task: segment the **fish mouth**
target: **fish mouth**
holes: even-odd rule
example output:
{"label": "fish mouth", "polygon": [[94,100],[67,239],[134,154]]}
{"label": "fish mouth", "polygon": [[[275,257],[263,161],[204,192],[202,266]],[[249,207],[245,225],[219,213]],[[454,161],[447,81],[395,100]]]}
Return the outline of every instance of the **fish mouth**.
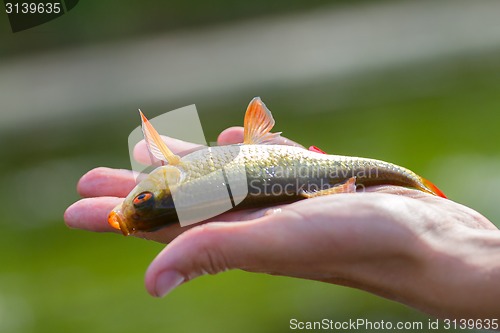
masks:
{"label": "fish mouth", "polygon": [[122,231],[122,232],[125,236],[130,235],[130,233],[122,215],[121,213],[115,210],[112,210],[108,216],[108,224],[113,228]]}

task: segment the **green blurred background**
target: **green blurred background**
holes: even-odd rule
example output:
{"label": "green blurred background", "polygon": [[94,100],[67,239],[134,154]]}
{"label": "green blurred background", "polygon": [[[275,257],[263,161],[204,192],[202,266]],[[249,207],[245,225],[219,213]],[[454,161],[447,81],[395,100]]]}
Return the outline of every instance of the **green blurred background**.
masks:
{"label": "green blurred background", "polygon": [[241,124],[245,108],[251,97],[261,96],[276,117],[276,130],[306,146],[315,145],[331,153],[378,158],[403,165],[436,182],[450,198],[478,210],[500,226],[500,216],[495,189],[500,185],[500,152],[498,148],[500,117],[500,3],[496,1],[261,1],[246,2],[218,1],[119,1],[82,2],[63,17],[29,30],[12,34],[5,13],[0,13],[0,197],[1,203],[0,332],[288,332],[290,318],[312,321],[327,318],[339,321],[361,318],[390,321],[427,321],[429,317],[402,305],[360,291],[310,281],[233,271],[215,276],[205,276],[180,287],[163,300],[153,299],[144,291],[143,276],[150,261],[163,248],[160,244],[113,234],[97,234],[66,228],[61,217],[66,207],[79,198],[74,188],[81,174],[96,166],[129,168],[127,136],[138,124],[137,107],[152,117],[195,102],[208,140],[213,142],[223,128]]}

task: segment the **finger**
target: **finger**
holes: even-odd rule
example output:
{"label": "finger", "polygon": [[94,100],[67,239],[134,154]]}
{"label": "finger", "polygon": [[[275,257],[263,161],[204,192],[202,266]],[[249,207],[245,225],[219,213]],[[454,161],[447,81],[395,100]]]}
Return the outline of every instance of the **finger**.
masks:
{"label": "finger", "polygon": [[[241,143],[243,142],[244,135],[244,131],[243,127],[231,127],[221,132],[217,140],[218,145],[227,145]],[[303,146],[285,137],[279,136],[274,143],[277,144],[294,146],[304,148]]]}
{"label": "finger", "polygon": [[[157,297],[162,297],[182,283],[206,273],[213,274],[234,268],[246,269],[252,271],[261,271],[267,267],[273,267],[274,263],[283,260],[272,257],[274,252],[278,258],[283,251],[279,250],[286,244],[290,232],[285,230],[286,223],[268,223],[271,219],[287,221],[287,214],[275,214],[265,216],[251,221],[234,223],[214,222],[194,227],[178,237],[156,257],[148,269],[146,275],[146,287],[150,294]],[[269,235],[281,235],[277,238]]]}
{"label": "finger", "polygon": [[[182,156],[191,151],[196,150],[204,146],[202,145],[184,141],[165,136],[161,136],[163,140],[171,151],[175,154]],[[134,158],[140,163],[146,165],[151,165],[152,163],[151,156],[148,150],[145,140],[141,140],[140,142],[135,145],[133,152]]]}
{"label": "finger", "polygon": [[123,198],[111,197],[100,197],[98,198],[86,198],[78,201],[69,207],[67,209],[64,214],[64,220],[67,226],[71,228],[81,229],[98,232],[120,232],[113,228],[108,224],[107,220],[109,212],[116,206],[122,202]]}
{"label": "finger", "polygon": [[99,167],[88,172],[78,181],[77,190],[80,195],[84,197],[97,197],[102,196],[125,197],[136,185],[135,178],[137,174],[129,170],[105,168],[106,167]]}
{"label": "finger", "polygon": [[218,145],[229,145],[233,144],[242,143],[243,141],[243,134],[244,132],[243,127],[230,127],[221,132],[221,133],[218,137],[217,141]]}
{"label": "finger", "polygon": [[[64,220],[67,226],[71,228],[80,229],[97,232],[112,232],[122,234],[119,230],[111,227],[108,223],[108,215],[113,208],[122,203],[123,198],[111,197],[101,197],[97,198],[87,198],[80,200],[68,207],[64,214]],[[135,237],[151,240],[166,244],[171,242],[175,237],[195,226],[181,227],[177,224],[168,226],[156,232],[138,232],[133,235]]]}

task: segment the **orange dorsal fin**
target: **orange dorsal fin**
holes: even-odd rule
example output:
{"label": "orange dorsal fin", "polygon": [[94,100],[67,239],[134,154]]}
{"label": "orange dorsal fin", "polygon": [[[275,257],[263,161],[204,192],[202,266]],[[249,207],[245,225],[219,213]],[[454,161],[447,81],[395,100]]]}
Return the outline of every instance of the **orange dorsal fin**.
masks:
{"label": "orange dorsal fin", "polygon": [[274,126],[275,122],[270,111],[258,96],[252,99],[247,108],[244,120],[244,144],[273,144],[277,143],[277,138],[279,138],[280,133],[269,133]]}

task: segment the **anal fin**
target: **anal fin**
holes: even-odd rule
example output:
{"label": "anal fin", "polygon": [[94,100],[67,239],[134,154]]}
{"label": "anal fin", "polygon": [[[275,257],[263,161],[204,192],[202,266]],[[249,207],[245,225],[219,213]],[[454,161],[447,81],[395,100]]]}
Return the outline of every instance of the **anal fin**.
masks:
{"label": "anal fin", "polygon": [[345,183],[336,185],[330,188],[314,192],[301,191],[300,195],[306,198],[312,198],[327,195],[343,193],[355,193],[356,191],[356,177],[350,177]]}

